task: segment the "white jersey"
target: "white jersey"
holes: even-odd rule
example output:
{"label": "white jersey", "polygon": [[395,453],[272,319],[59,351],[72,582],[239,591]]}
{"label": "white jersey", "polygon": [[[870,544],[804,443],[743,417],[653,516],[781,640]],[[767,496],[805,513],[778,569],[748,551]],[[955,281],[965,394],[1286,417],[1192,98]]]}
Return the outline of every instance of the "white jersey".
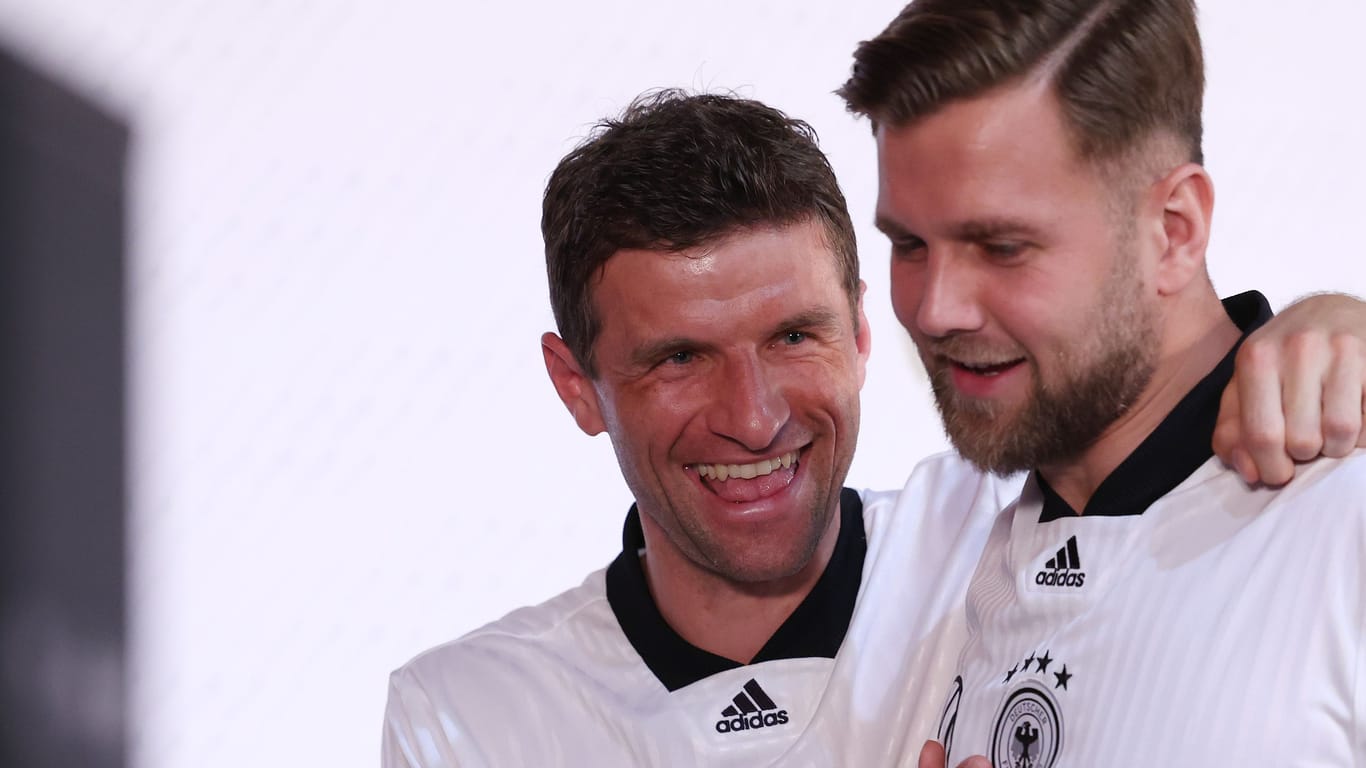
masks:
{"label": "white jersey", "polygon": [[1301,466],[1294,481],[1282,489],[1251,488],[1216,459],[1206,458],[1219,397],[1232,367],[1232,353],[1099,488],[1080,517],[1035,474],[1016,505],[998,518],[968,591],[969,636],[949,697],[940,737],[950,743],[950,766],[972,754],[986,754],[997,768],[1114,768],[1158,766],[1366,766],[1366,453]]}
{"label": "white jersey", "polygon": [[740,665],[689,645],[662,620],[646,587],[638,558],[643,542],[635,512],[628,517],[622,553],[607,569],[591,574],[583,584],[537,607],[525,608],[453,642],[424,653],[392,674],[382,750],[384,767],[495,766],[618,766],[913,765],[921,745],[939,723],[945,687],[965,636],[964,590],[997,512],[1017,495],[1020,481],[987,477],[954,455],[944,454],[919,464],[902,493],[842,493],[841,528],[834,554],[818,584],[749,665]]}

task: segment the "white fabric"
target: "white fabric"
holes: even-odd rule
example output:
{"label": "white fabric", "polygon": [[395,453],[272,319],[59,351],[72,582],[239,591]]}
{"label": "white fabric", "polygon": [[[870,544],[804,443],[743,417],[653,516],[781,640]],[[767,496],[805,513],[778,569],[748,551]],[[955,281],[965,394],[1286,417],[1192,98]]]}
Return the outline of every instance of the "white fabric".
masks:
{"label": "white fabric", "polygon": [[[1041,495],[1031,481],[1016,507],[1001,514],[968,590],[969,639],[959,665],[963,690],[953,729],[950,766],[971,754],[987,754],[997,768],[1201,766],[1366,766],[1366,652],[1366,455],[1360,450],[1350,457],[1300,466],[1295,480],[1283,489],[1251,489],[1213,458],[1141,515],[1073,517],[1040,524]],[[1030,743],[1030,762],[1024,762],[1017,733]]]}
{"label": "white fabric", "polygon": [[[965,636],[964,590],[997,512],[1017,495],[1021,480],[986,477],[953,454],[942,454],[919,464],[901,493],[863,493],[867,548],[860,596],[838,657],[776,660],[719,673],[670,693],[658,682],[625,638],[605,597],[604,571],[595,572],[580,586],[538,606],[517,611],[458,640],[422,654],[392,675],[382,749],[385,768],[469,766],[616,766],[913,765],[921,745],[938,724],[944,687]],[[725,733],[718,730],[723,710],[754,679],[787,719],[763,727]]]}

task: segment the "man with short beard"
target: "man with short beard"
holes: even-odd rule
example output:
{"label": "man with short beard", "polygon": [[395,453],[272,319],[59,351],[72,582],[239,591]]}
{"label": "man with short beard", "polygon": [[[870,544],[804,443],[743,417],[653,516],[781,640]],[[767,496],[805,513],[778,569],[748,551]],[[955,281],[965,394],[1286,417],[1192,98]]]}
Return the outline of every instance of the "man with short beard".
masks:
{"label": "man with short beard", "polygon": [[1129,409],[1153,376],[1156,352],[1150,342],[1156,337],[1158,319],[1149,305],[1137,300],[1139,288],[1130,240],[1121,234],[1111,272],[1104,280],[1085,333],[1070,346],[1056,350],[1055,359],[1059,372],[1058,381],[1046,384],[1036,376],[1028,399],[1012,418],[1007,402],[965,394],[954,383],[955,365],[986,369],[991,376],[1007,371],[1022,359],[1022,349],[1016,344],[996,345],[975,334],[950,334],[926,338],[919,347],[929,374],[936,405],[957,450],[985,470],[1005,474],[1068,460]]}
{"label": "man with short beard", "polygon": [[1242,339],[1271,316],[1256,293],[1221,306],[1204,265],[1213,204],[1213,185],[1201,162],[1202,53],[1191,0],[916,0],[878,37],[861,45],[843,97],[874,124],[880,175],[876,224],[891,239],[893,304],[933,379],[936,399],[954,447],[978,467],[997,474],[1031,470],[1022,496],[996,520],[968,591],[968,639],[955,669],[940,673],[949,692],[939,731],[949,757],[983,753],[997,766],[1354,765],[1366,757],[1366,456],[1360,451],[1305,467],[1282,489],[1249,485],[1210,454],[1217,409]]}

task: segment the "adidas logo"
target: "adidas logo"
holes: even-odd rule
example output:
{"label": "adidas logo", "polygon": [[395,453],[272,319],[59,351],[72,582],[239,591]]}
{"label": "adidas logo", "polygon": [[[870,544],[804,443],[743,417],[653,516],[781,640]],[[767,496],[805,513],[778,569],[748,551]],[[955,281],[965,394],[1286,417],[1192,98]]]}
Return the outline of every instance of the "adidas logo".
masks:
{"label": "adidas logo", "polygon": [[732,704],[727,706],[722,712],[722,718],[716,722],[715,729],[720,733],[728,733],[785,724],[790,720],[786,709],[780,709],[759,685],[756,679],[751,678],[743,687],[742,691],[732,698]]}
{"label": "adidas logo", "polygon": [[1083,586],[1086,574],[1080,570],[1081,564],[1076,537],[1072,536],[1067,540],[1066,544],[1057,551],[1056,555],[1045,563],[1044,568],[1036,574],[1035,582],[1040,585],[1047,586],[1074,587],[1079,588]]}

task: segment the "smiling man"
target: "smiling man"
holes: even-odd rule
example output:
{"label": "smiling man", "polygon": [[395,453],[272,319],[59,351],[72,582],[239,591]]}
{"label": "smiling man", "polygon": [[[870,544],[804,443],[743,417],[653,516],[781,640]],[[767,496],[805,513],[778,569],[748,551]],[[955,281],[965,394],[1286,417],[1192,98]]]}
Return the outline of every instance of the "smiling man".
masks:
{"label": "smiling man", "polygon": [[[543,340],[549,370],[557,389],[586,434],[610,434],[623,474],[635,497],[642,544],[652,556],[642,559],[643,575],[666,623],[686,640],[723,658],[752,659],[818,580],[836,547],[839,530],[839,493],[854,451],[869,335],[860,304],[846,220],[826,222],[796,206],[789,212],[776,205],[763,219],[701,244],[665,253],[639,248],[618,249],[602,268],[589,297],[562,297],[565,313],[587,300],[600,309],[603,323],[591,351],[576,355],[560,337],[548,333]],[[827,241],[844,240],[844,264],[838,264]],[[678,232],[672,242],[689,242],[699,235]],[[591,375],[577,360],[591,360]],[[633,576],[634,561],[622,565]]]}
{"label": "smiling man", "polygon": [[547,184],[543,222],[552,303],[560,333],[542,337],[546,366],[556,390],[584,433],[608,433],[635,503],[626,518],[621,556],[579,587],[416,658],[393,676],[385,735],[385,765],[649,765],[886,764],[906,753],[907,718],[932,723],[940,705],[931,697],[910,707],[897,699],[940,643],[940,617],[957,605],[991,518],[1017,491],[950,455],[926,462],[913,476],[905,498],[926,509],[896,515],[897,494],[862,494],[843,488],[859,427],[859,396],[870,346],[853,232],[841,191],[808,126],[756,102],[729,97],[666,92],[642,99],[562,161]]}
{"label": "smiling man", "polygon": [[1202,53],[1191,0],[918,0],[857,53],[853,77],[843,90],[852,108],[874,121],[880,174],[877,221],[892,243],[893,304],[933,376],[936,399],[955,448],[981,468],[1001,474],[1032,470],[1021,497],[995,524],[968,591],[968,640],[959,663],[941,679],[950,690],[940,732],[951,755],[984,754],[998,767],[1355,765],[1366,760],[1366,455],[1361,451],[1306,467],[1283,489],[1250,486],[1210,455],[1216,412],[1241,340],[1271,315],[1258,295],[1221,307],[1204,265],[1213,207],[1213,183],[1201,163]]}

